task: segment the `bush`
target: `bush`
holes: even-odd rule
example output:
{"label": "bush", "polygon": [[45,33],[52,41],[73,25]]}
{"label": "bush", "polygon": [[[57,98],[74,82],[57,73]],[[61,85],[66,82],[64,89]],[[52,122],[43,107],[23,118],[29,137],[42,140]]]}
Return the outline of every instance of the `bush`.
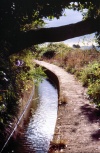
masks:
{"label": "bush", "polygon": [[18,96],[22,95],[24,91],[29,89],[32,85],[34,82],[34,84],[38,84],[43,78],[44,77],[46,76],[41,67],[36,67],[34,62],[33,64],[33,61],[34,57],[31,51],[29,50],[25,50],[21,51],[21,53],[13,55],[13,57],[12,55],[10,59],[11,67],[11,72],[13,73],[12,75],[13,85],[15,90],[16,96]]}
{"label": "bush", "polygon": [[92,99],[95,104],[99,107],[100,107],[100,63],[98,62],[94,62],[96,63],[92,63],[87,66],[88,67],[84,69],[81,73],[81,79],[83,83],[83,85],[88,87],[88,92],[87,92],[90,98],[91,99]]}
{"label": "bush", "polygon": [[89,96],[98,107],[100,108],[100,80],[96,80],[95,83],[90,84],[90,86],[88,88],[88,92],[87,92]]}
{"label": "bush", "polygon": [[86,68],[85,67],[81,73],[81,80],[84,86],[88,86],[92,83],[95,83],[96,80],[100,79],[100,63],[99,62],[96,62],[89,64]]}

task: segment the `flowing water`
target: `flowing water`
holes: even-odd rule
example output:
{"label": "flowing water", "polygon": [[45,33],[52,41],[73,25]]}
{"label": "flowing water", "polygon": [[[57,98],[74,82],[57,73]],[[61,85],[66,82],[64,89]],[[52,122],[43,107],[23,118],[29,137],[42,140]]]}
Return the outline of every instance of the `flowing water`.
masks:
{"label": "flowing water", "polygon": [[[27,122],[27,124],[25,124],[24,128],[21,132],[16,141],[12,141],[10,142],[8,148],[3,152],[6,153],[13,153],[11,152],[18,153],[47,153],[49,148],[50,142],[52,140],[55,128],[56,121],[57,117],[57,113],[58,97],[57,90],[55,86],[48,80],[44,79],[42,83],[41,82],[36,93],[35,94],[35,98],[37,98],[37,100],[33,100],[31,110],[31,114]],[[8,149],[9,148],[11,149]]]}

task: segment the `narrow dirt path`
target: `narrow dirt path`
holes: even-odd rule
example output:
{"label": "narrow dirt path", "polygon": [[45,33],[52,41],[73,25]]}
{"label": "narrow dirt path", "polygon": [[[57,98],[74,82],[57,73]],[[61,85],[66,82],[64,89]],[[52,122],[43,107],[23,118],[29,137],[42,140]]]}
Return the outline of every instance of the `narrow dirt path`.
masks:
{"label": "narrow dirt path", "polygon": [[60,86],[60,95],[61,99],[64,98],[64,100],[67,100],[67,104],[63,105],[59,105],[58,111],[58,115],[57,122],[55,130],[54,141],[64,141],[66,144],[66,148],[58,151],[57,150],[54,152],[60,153],[58,152],[69,153],[100,153],[100,113],[98,110],[97,111],[92,103],[91,105],[88,99],[87,100],[86,89],[83,87],[82,87],[81,83],[76,80],[75,80],[74,76],[66,72],[62,69],[52,64],[47,63],[42,61],[34,61],[38,64],[48,69],[54,73],[55,73],[59,80]]}

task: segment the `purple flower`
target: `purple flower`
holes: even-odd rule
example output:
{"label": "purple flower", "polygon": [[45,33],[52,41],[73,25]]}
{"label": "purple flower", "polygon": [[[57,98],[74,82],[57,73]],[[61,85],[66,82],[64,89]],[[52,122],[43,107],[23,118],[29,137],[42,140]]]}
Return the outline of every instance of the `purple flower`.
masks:
{"label": "purple flower", "polygon": [[15,62],[16,66],[22,66],[24,62],[21,60],[16,60]]}

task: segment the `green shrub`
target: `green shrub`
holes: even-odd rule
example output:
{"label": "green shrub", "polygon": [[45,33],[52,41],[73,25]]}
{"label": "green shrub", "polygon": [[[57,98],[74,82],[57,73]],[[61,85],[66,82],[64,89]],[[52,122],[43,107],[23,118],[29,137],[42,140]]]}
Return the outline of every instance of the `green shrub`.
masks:
{"label": "green shrub", "polygon": [[10,60],[11,66],[11,70],[13,73],[12,77],[14,89],[15,89],[15,93],[17,93],[16,97],[17,96],[18,96],[22,95],[24,91],[29,89],[32,85],[34,82],[34,84],[38,84],[43,78],[44,77],[46,76],[41,67],[36,67],[34,62],[33,64],[33,61],[34,57],[31,51],[29,50],[25,50],[21,51],[21,53],[13,55],[14,56],[11,56]]}
{"label": "green shrub", "polygon": [[80,77],[82,82],[84,86],[88,86],[92,83],[95,83],[96,80],[100,79],[100,63],[96,62],[94,63],[89,64],[86,68],[85,67],[81,73],[81,77]]}
{"label": "green shrub", "polygon": [[[44,59],[46,58],[44,57],[47,57],[47,60],[49,55],[49,59],[50,59],[54,58],[59,60],[60,58],[62,64],[63,59],[64,61],[65,55],[72,49],[63,43],[51,43],[49,44],[44,46],[38,47],[40,46],[37,47],[36,45],[36,50],[39,54],[38,57],[40,57]],[[45,54],[46,56],[44,56]]]}
{"label": "green shrub", "polygon": [[98,62],[94,62],[96,63],[92,63],[87,66],[81,73],[81,79],[83,83],[83,85],[88,87],[88,89],[87,93],[94,103],[99,107],[100,107],[100,63]]}
{"label": "green shrub", "polygon": [[100,108],[100,80],[96,80],[95,83],[90,84],[88,88],[88,92],[87,92],[89,96],[98,107]]}

